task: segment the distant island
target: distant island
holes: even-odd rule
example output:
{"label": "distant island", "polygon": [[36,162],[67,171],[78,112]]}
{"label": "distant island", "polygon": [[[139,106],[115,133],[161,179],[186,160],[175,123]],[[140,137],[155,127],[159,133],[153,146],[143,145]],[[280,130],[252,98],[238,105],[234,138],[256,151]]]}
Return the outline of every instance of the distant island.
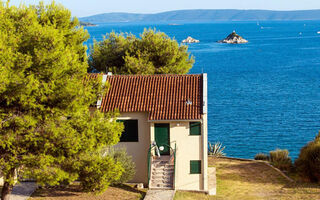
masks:
{"label": "distant island", "polygon": [[79,24],[80,22],[80,26],[96,26],[98,25],[88,22],[80,21]]}
{"label": "distant island", "polygon": [[175,23],[194,23],[209,22],[232,21],[287,21],[316,20],[320,20],[320,10],[310,10],[288,11],[281,11],[259,10],[237,10],[233,9],[217,10],[210,10],[201,9],[197,10],[181,10],[165,12],[153,14],[146,14],[124,13],[107,13],[101,14],[85,17],[80,18],[81,21],[93,23],[136,22],[152,22]]}
{"label": "distant island", "polygon": [[248,41],[239,35],[234,31],[232,33],[228,35],[225,39],[217,41],[219,42],[217,43],[224,43],[235,44],[248,43]]}
{"label": "distant island", "polygon": [[189,36],[188,35],[187,39],[182,40],[182,43],[199,43],[200,41]]}

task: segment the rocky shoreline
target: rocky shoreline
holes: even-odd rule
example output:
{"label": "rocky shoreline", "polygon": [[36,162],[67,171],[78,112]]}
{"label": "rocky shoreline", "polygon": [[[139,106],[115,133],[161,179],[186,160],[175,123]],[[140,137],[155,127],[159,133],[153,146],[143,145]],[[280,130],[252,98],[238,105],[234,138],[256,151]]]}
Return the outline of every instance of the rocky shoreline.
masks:
{"label": "rocky shoreline", "polygon": [[224,43],[233,44],[248,43],[248,40],[247,40],[240,36],[234,31],[232,33],[228,35],[225,39],[217,41],[219,42],[217,43]]}
{"label": "rocky shoreline", "polygon": [[200,41],[193,38],[189,36],[186,38],[188,39],[182,40],[182,43],[199,43]]}

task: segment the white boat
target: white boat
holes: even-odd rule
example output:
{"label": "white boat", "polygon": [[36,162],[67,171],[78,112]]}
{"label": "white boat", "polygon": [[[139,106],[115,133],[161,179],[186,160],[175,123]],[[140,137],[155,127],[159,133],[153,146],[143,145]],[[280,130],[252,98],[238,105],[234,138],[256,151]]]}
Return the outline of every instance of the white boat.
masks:
{"label": "white boat", "polygon": [[318,31],[317,34],[320,34],[320,31]]}

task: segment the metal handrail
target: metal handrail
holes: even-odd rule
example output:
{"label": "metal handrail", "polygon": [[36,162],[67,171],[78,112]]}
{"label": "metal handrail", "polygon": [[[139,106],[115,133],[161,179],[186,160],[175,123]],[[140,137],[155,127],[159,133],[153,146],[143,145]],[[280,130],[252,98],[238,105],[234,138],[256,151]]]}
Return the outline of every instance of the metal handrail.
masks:
{"label": "metal handrail", "polygon": [[[151,143],[148,150],[148,183],[150,186],[151,170],[151,152],[153,148],[158,148],[158,147],[155,142],[153,145]],[[166,146],[170,148],[170,150],[172,150],[174,158],[174,178],[173,176],[174,186],[175,184],[176,167],[176,144],[175,142],[175,147],[174,149],[169,145],[166,144],[161,146]]]}

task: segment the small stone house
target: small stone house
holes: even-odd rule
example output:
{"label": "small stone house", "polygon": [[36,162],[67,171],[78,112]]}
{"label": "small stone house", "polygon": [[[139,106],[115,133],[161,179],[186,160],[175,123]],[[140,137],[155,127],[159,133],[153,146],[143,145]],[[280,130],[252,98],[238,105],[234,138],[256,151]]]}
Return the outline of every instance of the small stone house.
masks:
{"label": "small stone house", "polygon": [[[167,189],[201,191],[208,192],[207,145],[207,74],[193,75],[114,75],[108,74],[103,76],[102,82],[109,82],[110,88],[103,98],[97,102],[97,107],[101,112],[105,112],[118,110],[120,113],[118,120],[124,123],[125,128],[116,147],[122,147],[126,149],[129,155],[131,155],[136,166],[136,173],[132,182],[137,183],[142,183],[150,188],[157,189]],[[99,74],[91,74],[90,77],[95,77]]]}

